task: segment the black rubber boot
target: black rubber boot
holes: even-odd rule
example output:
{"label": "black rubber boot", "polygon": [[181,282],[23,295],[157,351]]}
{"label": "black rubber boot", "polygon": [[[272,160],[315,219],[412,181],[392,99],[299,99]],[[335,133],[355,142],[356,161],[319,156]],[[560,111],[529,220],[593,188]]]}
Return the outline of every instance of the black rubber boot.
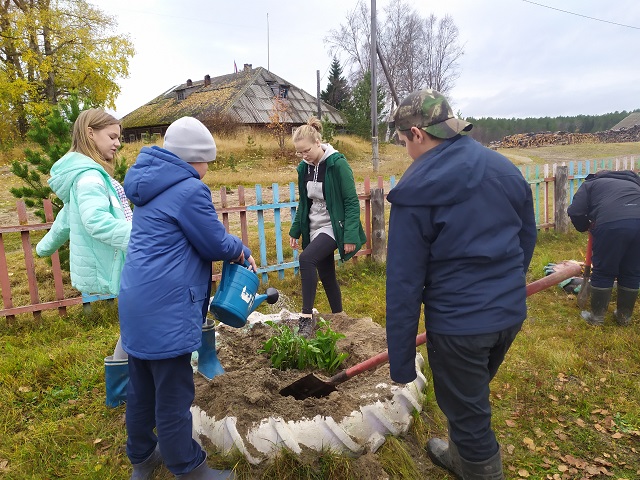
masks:
{"label": "black rubber boot", "polygon": [[230,470],[216,470],[212,469],[206,464],[206,456],[202,463],[190,472],[180,475],[176,475],[176,479],[189,480],[232,480],[236,478],[234,472]]}
{"label": "black rubber boot", "polygon": [[581,315],[589,325],[599,326],[604,325],[604,318],[607,311],[611,296],[612,288],[600,288],[592,286],[590,287],[591,295],[591,311],[583,311]]}
{"label": "black rubber boot", "polygon": [[465,480],[505,480],[504,476],[500,450],[492,457],[487,460],[480,462],[470,462],[460,457],[460,461],[462,470],[462,478]]}
{"label": "black rubber boot", "polygon": [[161,456],[160,451],[157,445],[155,449],[149,457],[142,462],[137,464],[133,464],[133,471],[130,480],[150,480],[155,469],[163,463],[163,460]]}
{"label": "black rubber boot", "polygon": [[617,299],[617,307],[614,313],[617,324],[621,326],[628,326],[631,322],[632,313],[638,296],[639,290],[637,289],[629,289],[625,287],[618,286]]}
{"label": "black rubber boot", "polygon": [[463,480],[461,465],[461,460],[456,446],[450,439],[448,442],[438,438],[433,438],[428,441],[426,448],[429,457],[434,464],[452,473],[457,480]]}

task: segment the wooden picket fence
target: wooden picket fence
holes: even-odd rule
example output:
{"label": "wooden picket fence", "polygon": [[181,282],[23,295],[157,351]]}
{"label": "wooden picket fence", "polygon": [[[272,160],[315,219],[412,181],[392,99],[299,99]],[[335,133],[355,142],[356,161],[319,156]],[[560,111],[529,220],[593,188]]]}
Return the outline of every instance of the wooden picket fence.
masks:
{"label": "wooden picket fence", "polygon": [[[262,281],[267,283],[270,273],[284,279],[285,270],[293,270],[295,275],[299,270],[298,252],[294,250],[286,259],[283,246],[288,240],[288,225],[294,217],[297,206],[296,195],[296,186],[293,182],[287,185],[288,191],[281,201],[280,184],[271,184],[271,200],[267,200],[262,185],[256,185],[254,190],[248,192],[240,185],[235,192],[229,192],[224,187],[213,194],[216,210],[227,231],[238,235],[244,243],[252,248],[254,257],[259,266],[258,272]],[[61,315],[65,315],[67,306],[82,304],[87,305],[94,301],[114,298],[107,295],[82,295],[69,287],[66,275],[62,272],[57,252],[51,258],[51,269],[54,287],[54,298],[42,300],[39,291],[35,262],[46,262],[34,258],[31,232],[48,230],[54,220],[50,201],[44,201],[46,223],[28,224],[25,203],[18,200],[17,206],[19,225],[0,227],[0,285],[2,289],[2,306],[0,314],[10,320],[19,314],[31,313],[38,319],[42,310],[57,309]],[[553,211],[557,204],[554,197],[561,194],[570,203],[576,190],[588,174],[602,169],[639,171],[640,156],[627,156],[609,160],[574,162],[521,168],[521,172],[531,186],[534,199],[536,222],[539,229],[555,228],[559,212]],[[386,183],[381,176],[372,189],[369,177],[364,180],[362,193],[358,194],[363,212],[363,224],[367,238],[367,242],[353,260],[363,256],[376,258],[373,242],[381,235],[372,234],[372,225],[376,224],[376,219],[385,218],[385,213],[372,209],[372,190],[387,191],[395,186],[397,180],[392,176]],[[5,236],[19,233],[29,292],[29,304],[15,306],[12,291],[25,276],[23,272],[10,272],[5,249]],[[566,185],[554,185],[557,167],[566,167],[568,172]],[[220,262],[215,262],[212,280],[215,284],[220,278]],[[236,202],[231,201],[232,195],[237,195]]]}
{"label": "wooden picket fence", "polygon": [[565,189],[568,204],[570,204],[575,193],[588,174],[601,170],[627,170],[640,171],[640,156],[625,156],[604,160],[596,160],[574,161],[551,164],[528,166],[524,166],[519,169],[532,188],[536,223],[539,229],[547,230],[555,227],[556,215],[554,208],[556,204],[554,197],[556,173],[557,168],[561,166],[567,166],[568,182]]}
{"label": "wooden picket fence", "polygon": [[[46,262],[34,258],[34,247],[30,232],[48,230],[54,222],[51,201],[44,200],[46,223],[28,224],[26,207],[23,201],[17,201],[19,226],[0,226],[0,285],[2,289],[2,305],[0,315],[12,321],[17,314],[31,313],[38,319],[42,310],[58,309],[60,315],[66,315],[66,307],[79,304],[87,305],[94,301],[115,298],[109,295],[80,295],[75,289],[72,296],[65,298],[65,281],[57,251],[51,258],[51,272],[53,276],[54,299],[41,300],[36,262]],[[267,283],[269,273],[275,272],[279,278],[284,278],[285,270],[292,269],[297,273],[299,265],[297,251],[293,250],[292,258],[285,259],[283,245],[288,239],[288,228],[283,228],[284,221],[290,223],[295,216],[297,205],[295,183],[288,184],[288,198],[285,202],[280,200],[280,185],[274,183],[271,187],[271,202],[266,199],[261,185],[255,185],[255,203],[247,205],[247,192],[242,185],[237,188],[237,204],[231,206],[227,189],[223,186],[219,192],[219,198],[213,199],[218,215],[228,232],[238,235],[244,243],[252,248],[261,280]],[[20,278],[12,284],[11,278],[15,272],[10,272],[5,247],[6,235],[20,233],[30,304],[15,306],[12,292]],[[358,194],[364,213],[363,225],[368,240],[355,257],[371,256],[373,251],[372,241],[371,180],[366,178],[363,185],[363,192]],[[221,262],[214,262],[212,280],[215,284],[220,278]],[[382,177],[378,177],[376,188],[382,190],[385,182]],[[269,244],[275,244],[275,258],[270,257]],[[391,189],[396,184],[393,177],[388,184]],[[268,238],[271,231],[274,238]],[[251,241],[257,237],[257,242]]]}

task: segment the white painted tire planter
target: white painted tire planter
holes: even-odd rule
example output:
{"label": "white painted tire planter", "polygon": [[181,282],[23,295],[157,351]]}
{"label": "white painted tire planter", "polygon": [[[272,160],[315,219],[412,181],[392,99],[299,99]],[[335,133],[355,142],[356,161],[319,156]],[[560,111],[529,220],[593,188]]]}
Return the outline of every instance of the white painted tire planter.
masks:
{"label": "white painted tire planter", "polygon": [[207,437],[224,455],[235,449],[242,453],[251,464],[258,464],[267,459],[273,457],[283,448],[297,454],[301,453],[303,447],[318,451],[330,449],[335,452],[353,456],[358,456],[368,451],[375,452],[382,446],[387,435],[397,436],[407,431],[413,419],[412,412],[422,410],[423,392],[428,382],[421,371],[425,361],[419,352],[416,357],[417,380],[401,387],[381,383],[375,388],[386,389],[393,394],[389,400],[379,401],[361,407],[342,419],[317,415],[313,418],[294,421],[286,421],[281,418],[269,417],[255,423],[243,437],[236,427],[236,417],[213,418],[196,405],[191,407],[193,419],[193,435],[196,440],[200,440],[200,436]]}

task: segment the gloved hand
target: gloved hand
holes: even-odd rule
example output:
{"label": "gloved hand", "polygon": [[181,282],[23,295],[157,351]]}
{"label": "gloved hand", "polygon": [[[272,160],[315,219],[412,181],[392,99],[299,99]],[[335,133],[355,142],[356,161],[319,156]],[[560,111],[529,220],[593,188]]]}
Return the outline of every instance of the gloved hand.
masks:
{"label": "gloved hand", "polygon": [[566,293],[571,294],[579,294],[582,284],[582,278],[578,277],[572,277],[559,283],[558,286],[562,288]]}
{"label": "gloved hand", "polygon": [[556,263],[548,263],[544,268],[545,276],[547,276],[555,272],[555,269]]}

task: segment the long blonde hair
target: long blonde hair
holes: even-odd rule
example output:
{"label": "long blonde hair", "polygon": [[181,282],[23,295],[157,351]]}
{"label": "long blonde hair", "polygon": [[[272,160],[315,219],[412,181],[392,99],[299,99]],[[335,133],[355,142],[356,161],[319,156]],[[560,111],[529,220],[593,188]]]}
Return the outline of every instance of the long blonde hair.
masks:
{"label": "long blonde hair", "polygon": [[89,157],[101,165],[112,176],[114,168],[113,164],[105,159],[96,146],[95,142],[89,137],[88,128],[95,130],[100,130],[112,125],[121,125],[119,120],[101,109],[93,108],[81,112],[74,123],[72,134],[72,143],[70,151],[79,152]]}
{"label": "long blonde hair", "polygon": [[306,124],[302,125],[293,131],[292,137],[292,141],[296,142],[303,139],[307,139],[313,142],[322,142],[322,123],[317,117],[311,116],[308,120]]}

